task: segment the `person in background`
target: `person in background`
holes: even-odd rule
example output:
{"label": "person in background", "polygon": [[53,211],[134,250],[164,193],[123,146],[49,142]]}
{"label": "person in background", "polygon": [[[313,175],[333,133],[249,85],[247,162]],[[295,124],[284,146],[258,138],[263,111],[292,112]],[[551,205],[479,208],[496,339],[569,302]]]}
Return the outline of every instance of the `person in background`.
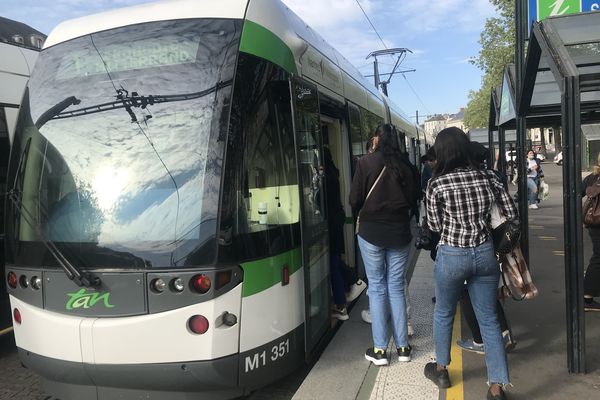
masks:
{"label": "person in background", "polygon": [[350,193],[350,203],[354,212],[360,219],[357,237],[369,284],[369,300],[372,324],[373,347],[369,347],[365,353],[365,358],[376,365],[387,365],[389,362],[386,351],[388,343],[387,321],[389,316],[399,361],[408,362],[411,358],[411,347],[408,342],[405,292],[405,274],[410,248],[411,237],[409,215],[412,196],[420,191],[420,187],[414,187],[411,169],[402,162],[397,138],[391,125],[383,124],[378,127],[375,133],[374,145],[375,151],[362,157],[358,162]]}
{"label": "person in background", "polygon": [[540,160],[536,158],[536,155],[534,151],[530,149],[527,153],[527,176],[528,198],[528,209],[538,209],[538,199],[539,185],[541,180],[544,176],[543,172],[541,168],[541,164]]}
{"label": "person in background", "polygon": [[342,269],[342,263],[341,255],[344,251],[344,245],[343,228],[345,221],[345,213],[341,201],[339,181],[339,171],[335,165],[329,148],[325,147],[323,150],[323,166],[324,174],[322,177],[322,181],[325,188],[325,201],[326,205],[329,237],[330,263],[330,274],[334,303],[332,310],[332,317],[342,321],[349,319],[346,304],[345,286]]}
{"label": "person in background", "polygon": [[426,154],[421,157],[422,170],[421,175],[421,185],[423,193],[425,193],[427,188],[428,183],[432,176],[433,168],[435,165],[435,161],[436,159],[434,147],[432,146],[427,150]]}
{"label": "person in background", "polygon": [[[600,311],[600,304],[593,299],[600,296],[600,227],[587,227],[588,233],[592,242],[593,251],[587,268],[585,272],[584,283],[584,311]],[[582,197],[586,195],[586,189],[591,186],[596,184],[600,184],[600,152],[597,157],[596,163],[593,167],[593,172],[584,178],[582,185]]]}
{"label": "person in background", "polygon": [[434,337],[436,362],[426,363],[424,375],[442,389],[451,386],[447,367],[450,363],[450,353],[453,325],[457,304],[462,294],[465,280],[484,341],[489,388],[487,394],[487,400],[506,400],[504,386],[510,384],[506,354],[496,312],[497,291],[500,274],[490,233],[488,216],[492,203],[496,202],[501,212],[510,220],[517,221],[517,210],[504,186],[493,172],[481,171],[471,155],[469,140],[463,130],[453,127],[440,131],[435,140],[436,164],[426,195],[428,229],[441,234],[434,269],[436,302],[434,312]]}

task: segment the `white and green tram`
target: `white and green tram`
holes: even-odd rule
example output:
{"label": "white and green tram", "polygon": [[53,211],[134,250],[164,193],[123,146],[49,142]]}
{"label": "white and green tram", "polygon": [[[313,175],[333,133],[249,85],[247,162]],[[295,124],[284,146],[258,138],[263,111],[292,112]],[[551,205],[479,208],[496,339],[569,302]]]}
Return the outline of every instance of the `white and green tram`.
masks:
{"label": "white and green tram", "polygon": [[[0,41],[0,276],[4,276],[4,195],[6,187],[6,179],[10,145],[13,136],[21,99],[31,71],[35,63],[36,58],[39,53],[38,49],[19,43],[5,43]],[[3,278],[0,282],[0,336],[8,334],[12,331],[9,300],[6,290],[6,282]],[[0,29],[5,28],[4,24],[13,22],[0,17]]]}
{"label": "white and green tram", "polygon": [[[324,145],[329,148],[340,171],[342,198],[347,198],[355,159],[363,155],[369,136],[383,120],[395,124],[405,150],[417,154],[416,129],[352,65],[278,0],[171,0],[133,7],[63,22],[49,35],[25,91],[12,148],[7,181],[6,232],[6,277],[17,345],[22,363],[42,376],[47,392],[63,400],[230,398],[246,394],[295,370],[310,358],[331,329],[327,211],[311,185],[314,171],[318,170]],[[354,267],[356,256],[350,208],[347,204],[346,259]]]}

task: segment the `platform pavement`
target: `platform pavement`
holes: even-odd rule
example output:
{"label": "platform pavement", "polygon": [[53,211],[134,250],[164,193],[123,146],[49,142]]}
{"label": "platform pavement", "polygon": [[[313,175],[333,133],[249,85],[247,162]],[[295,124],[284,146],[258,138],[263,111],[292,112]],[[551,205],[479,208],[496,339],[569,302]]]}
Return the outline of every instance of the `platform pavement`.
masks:
{"label": "platform pavement", "polygon": [[416,333],[411,342],[413,349],[412,362],[401,364],[391,346],[387,351],[391,356],[391,364],[386,367],[377,367],[365,360],[364,355],[366,348],[372,345],[370,325],[363,322],[360,315],[362,310],[368,307],[368,297],[363,294],[353,308],[349,318],[339,330],[293,397],[293,400],[402,399],[421,400],[436,400],[439,396],[438,389],[423,376],[423,366],[433,358],[432,320],[433,306],[431,299],[434,291],[432,277],[433,264],[426,252],[421,252],[416,264],[410,285],[410,295],[412,311],[412,322]]}
{"label": "platform pavement", "polygon": [[[551,198],[540,205],[540,210],[529,210],[530,268],[540,294],[536,299],[522,302],[507,300],[504,306],[518,345],[508,356],[509,368],[513,387],[508,389],[508,399],[513,400],[539,400],[600,399],[600,313],[586,313],[586,374],[569,374],[567,368],[564,252],[563,244],[564,222],[562,204],[562,184],[561,169],[550,163],[544,163],[544,170],[551,189]],[[486,371],[483,356],[467,352],[459,352],[453,339],[453,361],[451,365],[452,390],[438,392],[434,385],[423,379],[423,366],[433,355],[431,328],[433,307],[431,299],[433,291],[432,264],[426,253],[422,253],[418,260],[410,286],[410,293],[415,329],[413,362],[400,364],[395,357],[389,367],[372,367],[364,358],[364,351],[370,344],[370,327],[361,321],[360,311],[367,307],[367,298],[363,295],[324,353],[294,395],[295,400],[346,399],[421,400],[480,400],[486,398]],[[471,335],[463,324],[460,328],[455,320],[455,337],[460,333],[466,338]],[[584,231],[586,266],[591,252],[591,244],[587,235]]]}

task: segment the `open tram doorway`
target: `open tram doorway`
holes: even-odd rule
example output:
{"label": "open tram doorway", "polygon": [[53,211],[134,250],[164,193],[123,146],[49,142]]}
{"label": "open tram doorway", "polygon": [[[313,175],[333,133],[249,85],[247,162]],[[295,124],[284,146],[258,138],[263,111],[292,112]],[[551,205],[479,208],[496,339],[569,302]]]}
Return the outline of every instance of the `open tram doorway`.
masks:
{"label": "open tram doorway", "polygon": [[[333,161],[339,172],[340,196],[345,215],[346,215],[343,233],[344,252],[341,259],[351,268],[356,268],[355,262],[356,256],[355,242],[352,215],[352,211],[348,200],[352,181],[351,160],[348,156],[350,153],[347,128],[345,120],[338,116],[333,116],[321,114],[320,118],[321,122],[321,129],[323,137],[324,148],[328,148],[332,155]],[[344,108],[339,108],[340,116]]]}

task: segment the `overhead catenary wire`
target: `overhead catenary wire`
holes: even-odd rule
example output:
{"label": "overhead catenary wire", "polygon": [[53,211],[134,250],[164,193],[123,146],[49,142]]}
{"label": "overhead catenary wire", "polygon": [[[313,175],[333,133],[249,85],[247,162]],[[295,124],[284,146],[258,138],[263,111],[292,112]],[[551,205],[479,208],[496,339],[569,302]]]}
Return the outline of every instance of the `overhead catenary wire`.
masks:
{"label": "overhead catenary wire", "polygon": [[[354,0],[360,9],[370,25],[373,30],[379,39],[386,50],[390,50],[389,49],[379,33],[372,22],[370,18],[358,0]],[[413,93],[417,99],[428,113],[432,114],[428,108],[412,86],[403,72],[402,75],[406,81],[410,89]],[[390,54],[390,56],[393,60],[393,55]]]}
{"label": "overhead catenary wire", "polygon": [[360,3],[359,0],[355,0],[357,4],[359,7],[375,33],[376,34],[383,45],[385,49],[389,49],[380,35],[372,22],[370,18]]}
{"label": "overhead catenary wire", "polygon": [[428,108],[415,90],[408,79],[404,73],[400,74],[403,76],[406,82],[410,89],[413,93],[417,99],[421,104],[427,112],[427,113],[431,115],[433,114]]}

